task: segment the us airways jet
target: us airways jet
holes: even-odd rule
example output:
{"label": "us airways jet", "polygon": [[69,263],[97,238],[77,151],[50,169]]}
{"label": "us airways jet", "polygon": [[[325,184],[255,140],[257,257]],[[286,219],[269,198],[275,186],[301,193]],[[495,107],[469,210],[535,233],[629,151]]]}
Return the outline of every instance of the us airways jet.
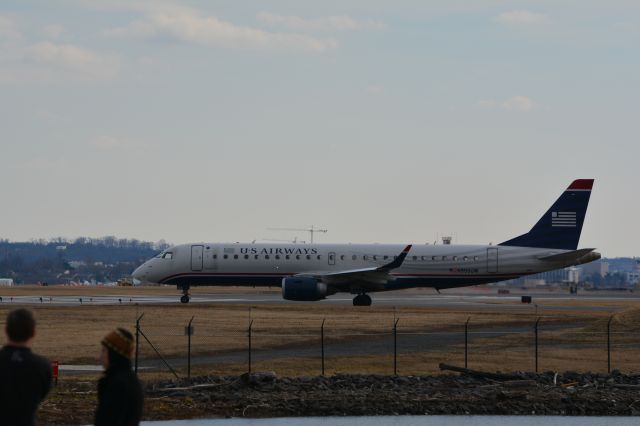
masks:
{"label": "us airways jet", "polygon": [[139,267],[131,274],[138,280],[156,283],[176,285],[183,293],[181,303],[188,303],[190,286],[222,285],[281,286],[283,299],[302,301],[317,301],[339,292],[354,293],[353,306],[370,306],[372,301],[368,293],[420,287],[442,289],[497,282],[537,273],[586,263],[599,259],[601,255],[592,248],[577,249],[593,183],[593,179],[578,179],[571,184],[529,232],[496,245],[329,244],[194,243],[174,246],[162,252]]}

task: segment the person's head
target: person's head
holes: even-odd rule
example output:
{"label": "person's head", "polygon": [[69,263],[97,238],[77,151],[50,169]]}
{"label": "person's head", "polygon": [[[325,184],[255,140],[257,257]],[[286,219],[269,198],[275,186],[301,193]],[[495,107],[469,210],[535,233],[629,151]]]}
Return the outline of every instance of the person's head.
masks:
{"label": "person's head", "polygon": [[36,322],[33,313],[29,310],[22,308],[11,311],[7,316],[5,331],[11,345],[28,346],[35,335]]}
{"label": "person's head", "polygon": [[101,342],[102,348],[101,357],[101,361],[105,369],[114,368],[131,368],[131,358],[134,346],[134,339],[132,334],[123,328],[117,328],[105,336]]}

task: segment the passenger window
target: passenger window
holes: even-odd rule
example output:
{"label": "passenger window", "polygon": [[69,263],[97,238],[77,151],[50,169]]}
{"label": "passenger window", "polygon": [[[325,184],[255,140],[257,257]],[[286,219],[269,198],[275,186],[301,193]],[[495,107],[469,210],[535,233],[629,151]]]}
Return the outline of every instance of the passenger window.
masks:
{"label": "passenger window", "polygon": [[249,255],[246,255],[245,253],[244,258],[245,259],[249,259]]}
{"label": "passenger window", "polygon": [[300,260],[300,255],[296,255],[296,260]]}
{"label": "passenger window", "polygon": [[213,254],[213,259],[217,259],[217,254]]}
{"label": "passenger window", "polygon": [[234,259],[238,259],[238,255],[236,255],[238,254],[234,255]]}
{"label": "passenger window", "polygon": [[311,255],[306,255],[306,259],[309,260],[311,259]]}
{"label": "passenger window", "polygon": [[426,261],[426,259],[427,261],[426,256],[421,256],[421,260],[424,261]]}
{"label": "passenger window", "polygon": [[290,256],[289,255],[285,255],[285,259],[288,260],[290,259]]}
{"label": "passenger window", "polygon": [[321,260],[321,255],[317,255],[317,260]]}
{"label": "passenger window", "polygon": [[466,256],[464,256],[463,259],[463,261],[466,261],[464,262],[468,261],[468,257]]}
{"label": "passenger window", "polygon": [[457,261],[457,256],[453,256],[452,260],[455,261]]}
{"label": "passenger window", "polygon": [[352,260],[355,260],[353,261],[357,260],[357,256],[355,255],[353,255],[352,258]]}
{"label": "passenger window", "polygon": [[389,257],[385,255],[384,257],[383,255],[383,260],[387,260],[388,258]]}
{"label": "passenger window", "polygon": [[437,257],[436,256],[432,256],[432,261],[436,261],[437,259]]}
{"label": "passenger window", "polygon": [[278,260],[280,259],[280,256],[279,255],[275,255],[275,259]]}
{"label": "passenger window", "polygon": [[259,259],[259,255],[256,254],[254,257],[256,261],[257,260]]}
{"label": "passenger window", "polygon": [[228,257],[227,253],[226,255],[225,253],[223,256],[224,259],[227,259]]}
{"label": "passenger window", "polygon": [[474,260],[476,261],[480,259],[479,258],[478,256],[474,256]]}
{"label": "passenger window", "polygon": [[417,259],[417,256],[413,256],[412,259],[415,261],[417,261],[418,257]]}
{"label": "passenger window", "polygon": [[265,259],[269,260],[267,259],[269,259],[269,255],[265,255]]}
{"label": "passenger window", "polygon": [[442,256],[442,260],[445,261],[447,260],[447,256]]}
{"label": "passenger window", "polygon": [[373,259],[374,261],[377,260],[377,256],[375,255],[373,255]]}
{"label": "passenger window", "polygon": [[366,260],[364,261],[368,260],[368,256],[367,255],[363,255],[363,260]]}
{"label": "passenger window", "polygon": [[344,259],[344,255],[340,255],[340,260],[343,261]]}

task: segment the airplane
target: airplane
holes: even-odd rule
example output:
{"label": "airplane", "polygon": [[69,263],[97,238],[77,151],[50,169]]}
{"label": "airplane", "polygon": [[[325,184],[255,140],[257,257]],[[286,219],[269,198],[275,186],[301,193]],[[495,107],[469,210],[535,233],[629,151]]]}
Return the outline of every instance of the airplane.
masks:
{"label": "airplane", "polygon": [[590,179],[579,179],[572,182],[529,232],[496,245],[350,244],[250,243],[197,243],[177,245],[163,251],[137,268],[132,274],[135,279],[152,283],[176,285],[182,292],[181,303],[188,303],[190,299],[189,291],[192,286],[243,285],[252,286],[281,286],[283,299],[298,301],[317,301],[340,292],[355,294],[353,306],[369,306],[373,303],[369,293],[421,287],[431,287],[437,290],[497,282],[594,261],[602,256],[591,248],[577,249],[594,180]]}

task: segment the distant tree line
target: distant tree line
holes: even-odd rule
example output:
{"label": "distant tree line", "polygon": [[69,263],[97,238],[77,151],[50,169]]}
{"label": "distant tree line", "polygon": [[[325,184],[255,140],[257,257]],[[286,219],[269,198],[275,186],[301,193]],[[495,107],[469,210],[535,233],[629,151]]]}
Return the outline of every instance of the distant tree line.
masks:
{"label": "distant tree line", "polygon": [[591,283],[595,288],[624,288],[630,285],[629,284],[627,278],[627,274],[622,272],[610,272],[603,276],[598,273],[594,273],[586,276],[581,279],[585,282]]}
{"label": "distant tree line", "polygon": [[165,241],[152,242],[106,236],[101,238],[82,237],[71,239],[59,237],[48,240],[40,239],[24,242],[11,242],[5,239],[0,239],[0,278],[13,278],[16,283],[32,283],[45,282],[53,284],[75,282],[111,282],[130,274],[133,269],[156,253],[168,247]]}

